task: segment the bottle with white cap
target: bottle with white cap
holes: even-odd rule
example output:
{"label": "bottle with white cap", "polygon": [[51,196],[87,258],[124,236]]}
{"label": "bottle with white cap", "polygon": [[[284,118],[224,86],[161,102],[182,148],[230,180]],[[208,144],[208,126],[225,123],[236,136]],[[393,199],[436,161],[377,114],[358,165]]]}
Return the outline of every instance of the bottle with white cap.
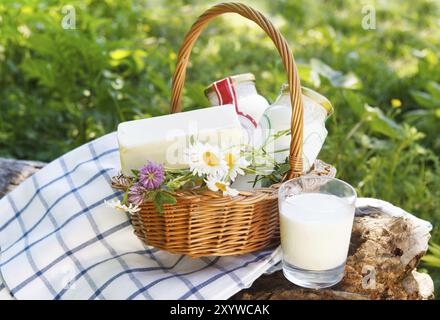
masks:
{"label": "bottle with white cap", "polygon": [[[309,171],[317,157],[323,145],[328,133],[325,124],[326,119],[332,114],[333,108],[329,100],[320,94],[306,87],[302,87],[302,94],[304,111],[303,116],[304,120],[303,133],[303,173]],[[283,84],[280,94],[276,100],[265,112],[259,123],[260,130],[267,130],[274,134],[278,132],[291,130],[291,118],[292,110],[288,84]],[[291,137],[289,133],[278,138],[274,141],[275,159],[278,162],[284,162],[289,155]]]}

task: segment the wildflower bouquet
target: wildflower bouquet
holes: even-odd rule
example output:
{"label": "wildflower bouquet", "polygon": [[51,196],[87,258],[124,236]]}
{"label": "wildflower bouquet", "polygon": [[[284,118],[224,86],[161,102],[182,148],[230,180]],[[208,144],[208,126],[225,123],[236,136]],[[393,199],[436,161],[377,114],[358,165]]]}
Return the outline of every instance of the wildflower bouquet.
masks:
{"label": "wildflower bouquet", "polygon": [[[268,184],[280,181],[280,175],[276,173],[280,168],[284,168],[282,164],[277,164],[271,154],[264,149],[272,140],[268,139],[264,145],[257,148],[246,145],[235,147],[230,147],[224,150],[212,145],[195,141],[185,150],[185,160],[189,167],[182,169],[172,168],[150,161],[140,169],[132,171],[133,176],[129,178],[129,186],[126,190],[122,201],[111,202],[107,204],[119,210],[134,213],[140,211],[139,206],[145,201],[153,202],[158,212],[163,212],[163,204],[176,204],[175,191],[180,190],[210,190],[216,192],[221,192],[223,196],[237,196],[240,192],[230,186],[239,175],[252,174],[256,175],[255,183],[259,180],[269,180]],[[276,139],[280,135],[276,135],[271,138]]]}

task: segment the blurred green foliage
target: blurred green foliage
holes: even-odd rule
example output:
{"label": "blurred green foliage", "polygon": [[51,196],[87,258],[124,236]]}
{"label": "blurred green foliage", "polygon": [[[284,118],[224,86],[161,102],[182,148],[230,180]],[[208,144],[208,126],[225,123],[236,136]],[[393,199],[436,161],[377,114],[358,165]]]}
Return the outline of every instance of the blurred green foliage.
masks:
{"label": "blurred green foliage", "polygon": [[[267,14],[280,29],[290,44],[295,56],[303,83],[327,96],[333,102],[336,112],[327,123],[329,136],[319,158],[337,166],[338,176],[356,187],[359,195],[387,200],[433,223],[433,240],[440,243],[440,2],[433,0],[406,1],[347,1],[254,0],[245,2]],[[184,35],[198,15],[215,2],[182,0],[70,0],[66,1],[44,0],[5,1],[0,2],[0,156],[49,161],[79,145],[114,130],[120,121],[165,114],[169,111],[170,80],[176,61],[176,55]],[[186,110],[209,105],[203,94],[203,88],[214,80],[240,72],[256,73],[258,90],[272,102],[276,96],[280,86],[286,79],[281,62],[271,42],[263,32],[253,24],[236,15],[227,15],[212,22],[193,49],[183,101]],[[62,29],[62,7],[67,4],[76,8],[76,30]],[[364,4],[376,10],[376,29],[362,29],[362,21],[367,13],[362,11]]]}

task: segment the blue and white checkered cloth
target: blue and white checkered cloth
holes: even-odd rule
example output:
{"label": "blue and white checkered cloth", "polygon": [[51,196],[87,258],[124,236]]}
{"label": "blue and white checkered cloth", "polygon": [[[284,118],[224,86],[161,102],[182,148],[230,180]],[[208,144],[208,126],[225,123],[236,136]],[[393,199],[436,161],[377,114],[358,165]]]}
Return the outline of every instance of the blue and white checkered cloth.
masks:
{"label": "blue and white checkered cloth", "polygon": [[225,299],[249,285],[280,259],[279,249],[232,257],[210,257],[194,259],[144,246],[134,234],[127,216],[105,206],[102,202],[121,196],[121,192],[113,190],[110,185],[112,176],[118,173],[120,166],[116,135],[112,133],[76,149],[49,164],[24,182],[0,201],[0,298],[35,299]]}

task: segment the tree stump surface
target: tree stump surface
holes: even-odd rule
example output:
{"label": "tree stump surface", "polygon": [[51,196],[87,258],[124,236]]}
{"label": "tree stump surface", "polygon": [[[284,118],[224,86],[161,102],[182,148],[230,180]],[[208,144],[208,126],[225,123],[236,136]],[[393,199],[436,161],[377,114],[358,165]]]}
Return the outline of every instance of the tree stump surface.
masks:
{"label": "tree stump surface", "polygon": [[[429,275],[417,272],[416,268],[421,258],[426,252],[430,235],[430,229],[425,222],[409,214],[396,215],[390,214],[386,208],[377,206],[357,207],[344,280],[330,289],[314,290],[304,289],[294,285],[284,278],[281,271],[276,271],[271,274],[264,275],[255,281],[250,288],[245,289],[234,295],[231,299],[335,299],[339,300],[392,299],[433,299],[434,285]],[[21,182],[43,167],[45,163],[33,161],[24,161],[0,158],[0,198],[12,190]]]}
{"label": "tree stump surface", "polygon": [[19,184],[34,173],[41,169],[46,163],[34,161],[23,161],[19,160],[9,159],[0,158],[0,199],[7,193],[11,191]]}

